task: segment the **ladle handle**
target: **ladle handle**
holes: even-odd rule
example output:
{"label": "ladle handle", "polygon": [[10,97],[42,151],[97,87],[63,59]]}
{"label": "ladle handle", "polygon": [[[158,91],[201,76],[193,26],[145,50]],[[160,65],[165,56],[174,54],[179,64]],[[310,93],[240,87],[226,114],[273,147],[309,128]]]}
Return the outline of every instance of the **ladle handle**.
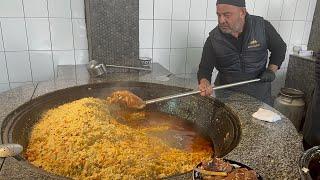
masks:
{"label": "ladle handle", "polygon": [[134,67],[126,66],[112,65],[105,64],[106,67],[119,68],[131,69],[138,70],[151,71],[151,69],[150,68],[146,68]]}
{"label": "ladle handle", "polygon": [[[150,104],[167,100],[177,98],[186,96],[200,93],[202,92],[198,90],[196,91],[192,91],[184,93],[183,93],[172,95],[167,96],[158,98],[145,101],[145,104]],[[240,82],[229,84],[213,87],[213,90],[217,90],[232,87],[246,84],[260,81],[260,79],[254,79],[252,80],[242,81]]]}

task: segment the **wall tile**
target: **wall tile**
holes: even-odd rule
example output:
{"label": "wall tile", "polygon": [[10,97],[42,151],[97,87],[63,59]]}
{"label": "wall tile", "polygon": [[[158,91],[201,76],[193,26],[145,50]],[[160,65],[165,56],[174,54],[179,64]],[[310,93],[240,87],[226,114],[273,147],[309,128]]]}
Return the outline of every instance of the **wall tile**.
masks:
{"label": "wall tile", "polygon": [[[0,84],[4,87],[9,87],[8,83],[8,74],[11,87],[21,86],[24,82],[48,80],[53,76],[54,66],[58,64],[64,65],[69,64],[75,64],[75,60],[79,64],[84,64],[88,62],[88,56],[84,10],[84,0],[4,0],[0,2]],[[51,52],[51,38],[52,40],[53,56]],[[7,66],[4,56],[6,54]],[[71,20],[71,16],[76,19]],[[48,22],[48,16],[50,17]]]}
{"label": "wall tile", "polygon": [[139,20],[139,44],[140,48],[152,48],[153,32],[153,20]]}
{"label": "wall tile", "polygon": [[311,0],[298,0],[297,5],[296,11],[295,13],[294,20],[306,20],[308,12],[309,6],[309,1]]}
{"label": "wall tile", "polygon": [[186,49],[172,49],[170,55],[170,72],[174,73],[175,74],[181,74],[185,73],[186,61]]}
{"label": "wall tile", "polygon": [[293,22],[291,21],[282,21],[280,22],[279,33],[283,39],[286,43],[286,44],[290,44],[290,35],[291,37],[292,26]]}
{"label": "wall tile", "polygon": [[281,69],[289,67],[288,66],[289,61],[289,57],[290,53],[287,52],[285,56],[285,58],[281,66]]}
{"label": "wall tile", "polygon": [[139,57],[149,57],[153,59],[152,50],[153,49],[139,49]]}
{"label": "wall tile", "polygon": [[312,22],[306,22],[305,24],[304,31],[303,35],[302,44],[308,44],[310,34],[312,25]]}
{"label": "wall tile", "polygon": [[173,21],[172,23],[172,27],[171,44],[171,48],[183,48],[187,47],[187,43],[188,29],[188,22],[186,21]]}
{"label": "wall tile", "polygon": [[161,64],[162,66],[169,70],[170,66],[170,61],[169,63],[170,55],[170,49],[153,49],[153,62]]}
{"label": "wall tile", "polygon": [[26,20],[27,32],[29,44],[29,49],[32,50],[51,50],[51,44],[50,37],[49,24],[48,19],[38,18],[27,18]]}
{"label": "wall tile", "polygon": [[1,0],[0,3],[0,17],[22,17],[24,16],[23,11],[22,0]]}
{"label": "wall tile", "polygon": [[30,56],[31,68],[33,77],[33,81],[44,81],[55,78],[54,77],[54,70],[53,66],[52,55],[51,51],[30,51]]}
{"label": "wall tile", "polygon": [[167,19],[167,20],[171,19],[172,11],[172,0],[154,0],[155,5],[154,6],[154,19]]}
{"label": "wall tile", "polygon": [[190,2],[190,0],[173,0],[173,10],[172,19],[177,20],[188,20],[189,18]]}
{"label": "wall tile", "polygon": [[[287,72],[287,68],[284,68],[279,70],[280,71],[280,75],[279,78],[281,78],[285,79],[286,74]],[[284,85],[283,83],[282,88]],[[283,80],[283,82],[284,82],[284,81]]]}
{"label": "wall tile", "polygon": [[74,42],[75,49],[88,49],[88,45],[86,29],[85,19],[74,19],[72,20],[73,24],[73,28]]}
{"label": "wall tile", "polygon": [[17,51],[26,50],[28,49],[27,42],[25,24],[25,22],[23,18],[2,18],[1,21],[2,30],[3,34],[4,42],[4,46],[6,51]]}
{"label": "wall tile", "polygon": [[294,20],[292,29],[291,42],[289,43],[296,45],[298,45],[302,43],[302,40],[305,27],[305,22],[303,21],[295,21]]}
{"label": "wall tile", "polygon": [[26,17],[48,17],[47,2],[46,0],[23,0],[23,2],[25,14]]}
{"label": "wall tile", "polygon": [[205,37],[205,40],[209,35],[209,34],[218,24],[218,22],[216,21],[206,21],[206,25],[204,37]]}
{"label": "wall tile", "polygon": [[73,49],[73,39],[71,19],[51,18],[50,19],[51,28],[51,32],[52,46],[53,50],[69,50]]}
{"label": "wall tile", "polygon": [[287,44],[287,54],[289,55],[293,53],[293,49],[294,45],[292,44]]}
{"label": "wall tile", "polygon": [[280,21],[271,20],[270,22],[274,28],[278,31],[279,31],[280,23]]}
{"label": "wall tile", "polygon": [[287,69],[281,69],[279,70],[278,70],[276,74],[276,78],[275,81],[272,82],[272,96],[277,96],[280,91],[281,88],[285,86],[285,80]]}
{"label": "wall tile", "polygon": [[312,21],[313,19],[316,6],[317,0],[310,0],[309,9],[308,7],[307,21]]}
{"label": "wall tile", "polygon": [[1,25],[2,27],[1,20],[0,18],[0,51],[4,51],[3,42],[2,30]]}
{"label": "wall tile", "polygon": [[186,69],[186,73],[197,73],[199,64],[201,60],[202,50],[202,48],[188,48],[187,51],[187,56]]}
{"label": "wall tile", "polygon": [[256,0],[255,5],[254,11],[254,15],[262,16],[263,17],[267,17],[269,4],[269,0]]}
{"label": "wall tile", "polygon": [[54,71],[57,75],[57,67],[60,65],[75,65],[75,58],[74,54],[75,54],[73,50],[68,50],[70,51],[53,51]]}
{"label": "wall tile", "polygon": [[71,6],[72,14],[72,18],[85,18],[85,11],[84,0],[71,0]]}
{"label": "wall tile", "polygon": [[6,91],[10,90],[10,88],[9,83],[0,83],[0,93],[2,93]]}
{"label": "wall tile", "polygon": [[71,17],[71,13],[70,0],[48,0],[49,17],[58,17],[69,18]]}
{"label": "wall tile", "polygon": [[[167,21],[159,20],[155,20],[154,39],[154,50],[152,50],[152,36],[153,0],[140,0],[140,19],[151,19],[148,21],[140,22],[140,35],[144,34],[140,39],[140,55],[151,57],[154,52],[154,62],[159,62],[169,69],[170,68],[176,72],[182,71],[182,66],[176,66],[175,63],[183,61],[182,54],[185,49],[171,49],[171,57],[170,54],[170,49],[156,49],[159,48],[185,48],[184,44],[191,46],[199,46],[199,48],[188,48],[187,59],[185,59],[187,71],[192,74],[196,73],[201,57],[202,45],[211,30],[217,25],[216,6],[216,0],[172,0],[155,0],[155,19],[167,19]],[[72,18],[82,18],[76,20],[64,19],[50,18],[51,25],[53,49],[58,50],[53,52],[54,64],[76,64],[85,64],[88,60],[87,50],[73,50],[74,46],[77,49],[87,49],[87,46],[84,23],[84,7],[83,0],[48,0],[50,17],[55,17],[70,18],[72,13]],[[279,32],[286,42],[289,43],[287,48],[292,50],[292,43],[307,44],[316,0],[247,0],[247,8],[249,13],[260,15],[267,17]],[[4,0],[0,2],[0,17],[23,17],[22,1],[24,5],[26,17],[48,17],[46,0]],[[11,51],[23,51],[28,49],[25,27],[23,18],[1,18],[1,25],[3,26],[5,49]],[[30,49],[39,50],[50,50],[50,32],[42,29],[46,27],[45,19],[34,19],[27,18],[26,21]],[[19,64],[17,69],[21,69],[25,68],[23,72],[12,75],[10,79],[19,82],[23,79],[27,81],[32,80],[28,52],[8,52],[11,61],[10,63],[11,73],[16,70],[12,68],[19,61],[23,61],[22,65]],[[184,26],[189,23],[186,21],[173,21],[171,26],[171,18],[175,20],[189,20],[189,4],[191,3],[190,12],[190,26]],[[36,52],[30,51],[31,67],[35,66],[31,57],[41,57],[40,55],[34,56]],[[2,46],[0,33],[0,51],[4,50]],[[189,27],[189,43],[186,42]],[[4,76],[0,74],[0,84]],[[293,23],[292,19],[299,20]],[[75,36],[73,45],[73,32]],[[46,56],[41,59],[48,59]],[[33,6],[36,1],[37,6]],[[0,67],[0,72],[4,71]],[[32,68],[37,72],[37,68]],[[37,80],[37,75],[33,78]],[[305,20],[309,21],[304,24]],[[283,68],[287,68],[284,64]],[[13,85],[20,83],[12,83]],[[42,52],[45,54],[49,52]]]}
{"label": "wall tile", "polygon": [[190,20],[206,20],[207,6],[207,0],[191,0],[190,16]]}
{"label": "wall tile", "polygon": [[20,87],[25,85],[29,82],[10,82],[10,88],[12,89]]}
{"label": "wall tile", "polygon": [[155,20],[154,23],[154,48],[169,48],[170,46],[170,40],[171,26],[171,22],[166,20]]}
{"label": "wall tile", "polygon": [[208,0],[207,15],[207,20],[217,20],[216,7],[216,0]]}
{"label": "wall tile", "polygon": [[0,52],[0,83],[7,83],[8,81],[7,67],[6,62],[5,56],[4,52]]}
{"label": "wall tile", "polygon": [[139,3],[139,19],[153,19],[153,0],[140,0]]}
{"label": "wall tile", "polygon": [[188,43],[188,47],[203,47],[204,40],[205,26],[206,25],[205,21],[191,21],[189,25],[189,32]]}
{"label": "wall tile", "polygon": [[294,19],[294,15],[296,11],[297,5],[297,0],[283,0],[283,9],[281,13],[281,20],[292,20]]}
{"label": "wall tile", "polygon": [[256,0],[248,0],[250,1],[246,1],[246,8],[249,14],[254,14],[254,12],[255,4]]}
{"label": "wall tile", "polygon": [[88,64],[89,60],[88,50],[75,50],[75,56],[76,64]]}
{"label": "wall tile", "polygon": [[12,82],[21,82],[32,81],[31,72],[30,67],[29,56],[28,52],[24,51],[20,51],[22,52],[6,52],[7,62],[8,71],[9,75],[9,81]]}
{"label": "wall tile", "polygon": [[269,2],[268,15],[268,19],[271,20],[279,20],[281,16],[282,7],[283,3],[283,0],[270,0]]}
{"label": "wall tile", "polygon": [[54,64],[55,68],[57,65],[75,65],[75,61],[74,52],[73,50],[68,50],[70,51],[53,51],[53,56]]}

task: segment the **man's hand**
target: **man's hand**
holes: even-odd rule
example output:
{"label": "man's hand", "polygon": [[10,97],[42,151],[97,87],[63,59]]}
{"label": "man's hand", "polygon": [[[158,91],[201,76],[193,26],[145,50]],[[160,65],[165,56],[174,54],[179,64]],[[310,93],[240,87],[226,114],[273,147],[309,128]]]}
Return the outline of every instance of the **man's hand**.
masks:
{"label": "man's hand", "polygon": [[274,65],[270,64],[272,65],[269,65],[269,66],[264,73],[262,73],[261,77],[260,75],[261,82],[270,82],[274,81],[276,77],[275,73],[278,69],[278,66]]}
{"label": "man's hand", "polygon": [[199,86],[199,90],[201,91],[200,95],[203,96],[209,96],[213,94],[213,89],[211,88],[213,88],[210,83],[207,79],[201,79],[200,82]]}

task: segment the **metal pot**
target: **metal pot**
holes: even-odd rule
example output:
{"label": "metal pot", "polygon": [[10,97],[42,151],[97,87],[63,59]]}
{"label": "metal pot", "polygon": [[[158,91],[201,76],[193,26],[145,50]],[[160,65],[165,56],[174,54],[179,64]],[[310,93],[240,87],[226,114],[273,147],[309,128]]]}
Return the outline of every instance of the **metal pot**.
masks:
{"label": "metal pot", "polygon": [[274,108],[276,109],[284,115],[289,119],[290,119],[298,131],[300,131],[302,118],[304,117],[305,113],[305,107],[304,94],[302,91],[290,88],[282,88],[278,96],[275,100],[274,104]]}
{"label": "metal pot", "polygon": [[[29,137],[33,126],[40,118],[41,114],[49,109],[56,107],[62,104],[86,97],[91,97],[104,98],[116,90],[129,90],[146,100],[173,94],[191,91],[189,89],[158,84],[141,82],[105,82],[103,83],[89,84],[60,90],[40,96],[25,104],[19,107],[5,118],[2,125],[1,136],[3,143],[18,143],[25,147],[27,146]],[[227,154],[236,147],[239,142],[241,132],[239,118],[232,111],[222,103],[212,98],[204,97],[197,95],[193,95],[185,97],[179,98],[148,105],[146,110],[163,112],[186,120],[194,124],[202,134],[210,138],[213,143],[215,155],[221,157]],[[20,156],[23,160],[19,161],[18,163],[37,177],[45,179],[58,179],[62,177],[54,175],[34,166]],[[177,176],[186,176],[182,174]]]}
{"label": "metal pot", "polygon": [[320,177],[320,146],[316,146],[312,148],[303,153],[304,154],[300,157],[299,166],[299,170],[301,177],[302,180],[306,180],[319,179]]}

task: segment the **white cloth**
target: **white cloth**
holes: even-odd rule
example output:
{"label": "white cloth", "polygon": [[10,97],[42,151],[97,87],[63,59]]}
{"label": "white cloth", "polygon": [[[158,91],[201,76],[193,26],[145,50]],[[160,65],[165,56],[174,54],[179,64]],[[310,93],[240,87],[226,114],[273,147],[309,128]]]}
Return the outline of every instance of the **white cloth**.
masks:
{"label": "white cloth", "polygon": [[269,110],[263,109],[264,108],[259,108],[259,110],[253,114],[252,115],[254,118],[265,121],[270,122],[275,122],[279,120],[281,120],[281,119],[280,115],[277,114]]}

